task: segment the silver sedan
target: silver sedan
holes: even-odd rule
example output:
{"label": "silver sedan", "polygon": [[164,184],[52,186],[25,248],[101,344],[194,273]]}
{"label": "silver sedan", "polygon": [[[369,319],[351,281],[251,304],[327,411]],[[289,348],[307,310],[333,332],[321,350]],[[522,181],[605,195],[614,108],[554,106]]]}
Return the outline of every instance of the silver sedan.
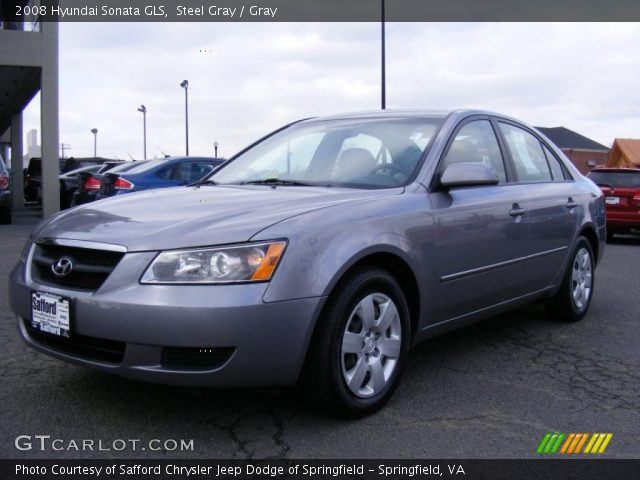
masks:
{"label": "silver sedan", "polygon": [[602,258],[606,233],[603,195],[598,187],[581,175],[559,150],[535,129],[506,116],[480,111],[428,112],[390,110],[303,120],[276,131],[242,151],[210,177],[189,186],[142,192],[77,207],[42,222],[34,231],[10,279],[10,298],[22,338],[32,347],[57,358],[136,379],[175,384],[223,387],[300,384],[315,404],[342,415],[363,415],[380,407],[391,398],[406,365],[410,347],[430,337],[532,302],[543,302],[558,320],[572,323],[586,316],[593,294],[595,265]]}

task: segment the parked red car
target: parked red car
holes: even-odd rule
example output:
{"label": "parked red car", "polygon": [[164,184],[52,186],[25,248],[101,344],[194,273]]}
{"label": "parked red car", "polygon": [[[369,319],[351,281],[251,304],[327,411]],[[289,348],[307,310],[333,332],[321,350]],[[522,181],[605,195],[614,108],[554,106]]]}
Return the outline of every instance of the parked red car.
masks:
{"label": "parked red car", "polygon": [[640,169],[628,168],[600,168],[589,172],[588,177],[600,187],[605,195],[606,209],[607,238],[611,239],[615,233],[628,233],[632,229],[640,229]]}

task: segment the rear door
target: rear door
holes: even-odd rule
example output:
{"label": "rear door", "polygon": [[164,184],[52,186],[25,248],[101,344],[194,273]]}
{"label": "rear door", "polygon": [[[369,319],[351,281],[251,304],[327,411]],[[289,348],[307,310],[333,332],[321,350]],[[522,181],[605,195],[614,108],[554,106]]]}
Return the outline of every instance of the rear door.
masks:
{"label": "rear door", "polygon": [[575,235],[579,219],[584,213],[575,192],[574,183],[560,162],[546,145],[531,131],[520,125],[499,119],[498,124],[512,165],[528,221],[528,240],[526,248],[527,260],[525,266],[526,288],[529,293],[541,290],[552,285],[558,274],[562,271],[568,251]]}
{"label": "rear door", "polygon": [[438,293],[434,296],[436,303],[436,322],[454,319],[510,300],[524,294],[524,267],[523,258],[527,241],[527,217],[520,213],[519,200],[513,196],[517,194],[509,183],[509,176],[493,126],[488,117],[472,117],[455,130],[438,167],[439,176],[449,164],[461,162],[482,162],[494,167],[500,179],[499,185],[476,187],[459,187],[446,190],[433,186],[430,195],[436,223],[435,248],[436,254],[434,260],[438,274]]}

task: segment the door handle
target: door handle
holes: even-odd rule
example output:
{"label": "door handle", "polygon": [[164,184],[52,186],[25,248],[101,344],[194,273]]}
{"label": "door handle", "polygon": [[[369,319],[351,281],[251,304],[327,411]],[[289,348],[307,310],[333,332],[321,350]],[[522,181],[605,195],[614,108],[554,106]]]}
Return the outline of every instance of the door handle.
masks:
{"label": "door handle", "polygon": [[578,203],[571,198],[570,196],[566,204],[565,205],[567,208],[572,209],[578,206]]}
{"label": "door handle", "polygon": [[509,212],[509,215],[513,217],[517,217],[525,215],[527,213],[526,209],[520,207],[516,204],[514,204],[512,208]]}

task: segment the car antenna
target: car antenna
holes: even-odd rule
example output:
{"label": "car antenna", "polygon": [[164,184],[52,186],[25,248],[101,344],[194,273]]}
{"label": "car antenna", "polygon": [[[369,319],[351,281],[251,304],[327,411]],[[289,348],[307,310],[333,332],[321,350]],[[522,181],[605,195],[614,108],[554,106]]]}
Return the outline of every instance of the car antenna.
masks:
{"label": "car antenna", "polygon": [[171,156],[169,155],[162,150],[157,144],[156,147],[159,151],[160,151],[164,158],[168,158]]}
{"label": "car antenna", "polygon": [[129,156],[132,161],[136,161],[135,160],[129,152],[127,152],[128,157]]}

